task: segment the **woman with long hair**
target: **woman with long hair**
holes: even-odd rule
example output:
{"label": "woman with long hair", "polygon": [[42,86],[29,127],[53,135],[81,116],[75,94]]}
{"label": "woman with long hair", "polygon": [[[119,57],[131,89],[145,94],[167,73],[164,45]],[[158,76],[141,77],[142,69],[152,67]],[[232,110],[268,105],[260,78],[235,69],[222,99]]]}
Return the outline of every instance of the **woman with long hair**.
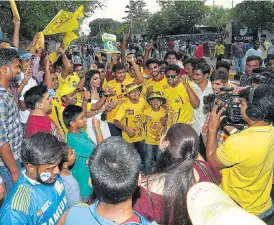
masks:
{"label": "woman with long hair", "polygon": [[163,153],[157,164],[155,173],[142,179],[142,183],[140,187],[139,197],[136,201],[134,207],[136,211],[150,220],[156,220],[159,224],[168,225],[186,225],[191,224],[187,214],[186,197],[187,193],[191,186],[198,182],[207,181],[215,183],[219,183],[221,178],[219,171],[211,167],[199,154],[199,137],[193,128],[187,124],[179,123],[171,126],[167,131],[165,135],[160,142],[160,148],[163,152]]}
{"label": "woman with long hair", "polygon": [[90,70],[86,73],[85,80],[85,87],[91,94],[90,104],[88,104],[87,109],[88,110],[90,114],[87,119],[87,132],[92,141],[97,144],[96,138],[96,134],[94,130],[94,128],[92,124],[92,118],[95,117],[99,120],[100,120],[101,132],[102,130],[103,138],[105,139],[111,136],[107,122],[105,120],[105,113],[104,115],[105,110],[105,106],[103,106],[100,110],[96,111],[91,111],[91,104],[93,104],[99,101],[103,93],[101,86],[100,72],[96,70]]}

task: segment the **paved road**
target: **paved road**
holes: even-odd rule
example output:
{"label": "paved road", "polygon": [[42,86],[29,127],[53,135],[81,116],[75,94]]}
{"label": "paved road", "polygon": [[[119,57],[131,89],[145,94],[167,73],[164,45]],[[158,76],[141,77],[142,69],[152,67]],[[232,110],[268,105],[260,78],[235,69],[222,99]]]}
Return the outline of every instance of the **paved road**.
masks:
{"label": "paved road", "polygon": [[[209,65],[212,66],[212,64],[215,68],[216,64],[216,59],[211,60],[209,57],[205,57],[206,60]],[[234,64],[233,66],[232,64],[230,72],[233,73],[233,72],[236,73],[236,69]],[[231,63],[231,61],[227,59],[223,59],[223,61],[227,61],[227,62]]]}

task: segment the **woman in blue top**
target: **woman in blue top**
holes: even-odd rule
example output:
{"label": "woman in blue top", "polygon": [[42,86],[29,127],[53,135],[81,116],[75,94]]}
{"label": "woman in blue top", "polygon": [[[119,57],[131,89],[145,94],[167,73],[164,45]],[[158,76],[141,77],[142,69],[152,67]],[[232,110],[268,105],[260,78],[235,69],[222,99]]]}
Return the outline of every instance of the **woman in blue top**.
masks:
{"label": "woman in blue top", "polygon": [[[81,196],[84,202],[88,202],[89,198],[92,193],[92,189],[89,185],[89,179],[90,173],[86,165],[86,162],[96,147],[96,146],[88,136],[84,129],[86,125],[86,118],[83,111],[82,107],[74,105],[68,105],[64,110],[63,114],[64,124],[68,127],[69,131],[67,135],[67,145],[75,151],[76,158],[75,163],[71,171],[73,175],[78,182],[80,187]],[[100,121],[95,118],[93,120],[93,125],[96,132],[97,142],[99,145],[103,140],[103,138],[100,127]]]}

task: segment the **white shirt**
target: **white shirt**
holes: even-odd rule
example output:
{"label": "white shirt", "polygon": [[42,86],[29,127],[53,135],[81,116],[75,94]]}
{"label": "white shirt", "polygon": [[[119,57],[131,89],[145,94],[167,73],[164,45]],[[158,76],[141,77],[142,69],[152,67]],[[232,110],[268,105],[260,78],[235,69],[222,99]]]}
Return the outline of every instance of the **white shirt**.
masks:
{"label": "white shirt", "polygon": [[[28,82],[24,87],[20,95],[19,100],[20,101],[24,101],[24,96],[27,91],[33,87],[38,85],[38,82],[32,77],[31,77]],[[24,111],[19,110],[20,122],[26,124],[27,121],[30,113],[30,111],[31,110],[27,109]],[[24,73],[20,72],[22,73],[20,75],[22,79],[19,84],[21,83],[24,77]]]}
{"label": "white shirt", "polygon": [[211,93],[213,93],[212,86],[210,81],[207,81],[207,87],[206,87],[203,92],[197,84],[194,84],[193,86],[195,91],[200,101],[200,103],[199,108],[194,110],[194,122],[193,127],[197,133],[199,136],[205,123],[207,118],[208,112],[206,112],[204,106],[205,106],[203,100],[204,96],[206,96]]}
{"label": "white shirt", "polygon": [[82,64],[81,59],[78,55],[76,55],[72,58],[74,58],[74,64]]}

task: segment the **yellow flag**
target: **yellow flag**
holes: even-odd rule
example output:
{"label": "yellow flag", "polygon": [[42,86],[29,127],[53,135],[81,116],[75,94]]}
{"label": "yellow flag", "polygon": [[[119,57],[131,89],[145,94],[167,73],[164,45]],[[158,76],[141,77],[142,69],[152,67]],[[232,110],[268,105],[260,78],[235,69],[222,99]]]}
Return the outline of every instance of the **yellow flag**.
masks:
{"label": "yellow flag", "polygon": [[43,32],[38,32],[37,34],[36,49],[42,48],[43,50],[44,46],[44,36]]}
{"label": "yellow flag", "polygon": [[16,0],[10,0],[10,4],[13,16],[17,18],[19,21],[20,19],[20,18],[17,7],[15,1]]}
{"label": "yellow flag", "polygon": [[83,18],[84,16],[84,7],[82,4],[74,13],[75,17],[78,18]]}
{"label": "yellow flag", "polygon": [[83,15],[83,6],[80,6],[74,13],[65,11],[64,10],[60,10],[57,14],[47,26],[43,31],[45,35],[51,35],[59,33],[62,33],[70,31],[77,30],[79,27],[79,23],[77,19],[77,18],[81,18]]}
{"label": "yellow flag", "polygon": [[53,53],[50,53],[48,57],[49,57],[49,59],[52,63],[52,64],[56,62],[58,57],[56,52],[51,52]]}
{"label": "yellow flag", "polygon": [[66,50],[71,42],[72,41],[79,38],[74,32],[70,31],[68,33],[67,31],[64,35],[63,42],[64,46],[64,50],[65,48]]}

